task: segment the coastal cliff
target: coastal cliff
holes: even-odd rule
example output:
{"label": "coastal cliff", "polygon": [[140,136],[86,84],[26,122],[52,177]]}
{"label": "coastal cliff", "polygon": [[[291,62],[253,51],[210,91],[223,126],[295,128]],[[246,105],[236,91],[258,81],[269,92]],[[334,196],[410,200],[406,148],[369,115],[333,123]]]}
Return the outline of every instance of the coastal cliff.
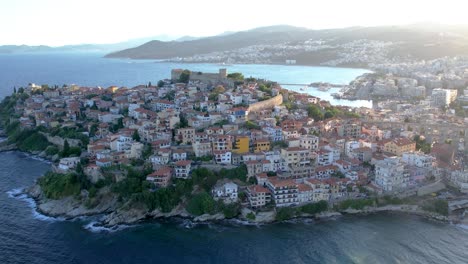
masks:
{"label": "coastal cliff", "polygon": [[[35,199],[38,211],[47,216],[71,219],[82,216],[87,216],[102,215],[99,221],[101,225],[109,227],[125,224],[134,224],[143,221],[148,221],[160,219],[182,218],[189,219],[194,222],[214,222],[227,219],[223,213],[210,214],[206,213],[198,216],[189,213],[181,203],[169,212],[162,212],[160,209],[150,210],[142,204],[129,202],[123,203],[118,201],[118,197],[107,188],[100,191],[96,197],[97,202],[92,206],[86,203],[89,194],[83,192],[78,196],[70,196],[56,200],[46,198],[40,186],[37,184],[27,190],[28,195]],[[314,214],[302,213],[297,213],[283,219],[279,218],[280,211],[284,209],[288,210],[290,208],[274,209],[267,211],[254,211],[244,207],[239,214],[234,218],[248,223],[261,224],[274,223],[292,219],[306,219],[325,220],[332,219],[346,215],[363,215],[387,212],[409,214],[444,222],[449,222],[454,217],[450,216],[445,216],[438,213],[425,210],[421,206],[412,204],[402,204],[398,205],[368,206],[361,209],[353,209],[351,208],[330,210]]]}

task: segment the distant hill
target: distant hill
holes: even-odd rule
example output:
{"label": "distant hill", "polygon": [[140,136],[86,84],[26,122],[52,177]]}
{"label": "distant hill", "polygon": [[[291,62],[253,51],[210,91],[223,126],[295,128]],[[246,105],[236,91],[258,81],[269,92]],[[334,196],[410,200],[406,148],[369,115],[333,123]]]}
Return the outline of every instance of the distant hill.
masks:
{"label": "distant hill", "polygon": [[49,53],[56,52],[54,53],[63,52],[96,52],[107,53],[129,48],[137,46],[145,43],[152,40],[157,39],[163,41],[170,41],[174,40],[178,38],[178,36],[173,36],[164,34],[156,36],[143,38],[134,39],[122,42],[109,44],[88,44],[68,45],[57,47],[53,47],[42,45],[37,46],[19,45],[6,45],[0,46],[0,54],[11,53]]}
{"label": "distant hill", "polygon": [[193,62],[267,63],[284,63],[286,59],[295,60],[297,64],[314,65],[347,66],[366,66],[373,63],[379,63],[421,59],[432,59],[447,56],[468,55],[468,27],[419,24],[404,26],[356,27],[337,29],[314,30],[284,25],[265,27],[222,35],[182,41],[165,41],[153,40],[134,48],[125,49],[105,56],[111,58],[152,59],[163,59],[172,61]]}

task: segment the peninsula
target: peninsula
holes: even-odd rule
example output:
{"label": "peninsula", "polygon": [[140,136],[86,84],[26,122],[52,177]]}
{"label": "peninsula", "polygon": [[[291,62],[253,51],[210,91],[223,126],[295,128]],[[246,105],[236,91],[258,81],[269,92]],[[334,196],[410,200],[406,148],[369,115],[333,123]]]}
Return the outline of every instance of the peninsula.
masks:
{"label": "peninsula", "polygon": [[[171,78],[130,88],[113,86],[106,88],[97,87],[30,85],[15,91],[0,104],[2,125],[9,140],[2,143],[2,150],[17,149],[30,152],[53,161],[52,170],[38,180],[27,192],[38,202],[38,210],[47,215],[71,218],[84,215],[102,214],[102,224],[111,226],[123,223],[134,223],[145,219],[177,216],[202,221],[237,218],[253,222],[272,222],[298,217],[328,217],[348,213],[391,211],[415,213],[443,220],[464,221],[464,209],[468,204],[464,197],[468,176],[463,167],[463,157],[456,148],[466,134],[466,121],[452,113],[431,106],[413,114],[411,119],[400,109],[374,109],[333,106],[317,97],[285,90],[273,81],[244,77],[242,73],[228,73],[225,68],[216,73],[192,72],[188,70],[172,69]],[[425,115],[433,115],[430,123],[425,123]],[[446,122],[441,126],[435,117]],[[449,135],[451,140],[439,141]],[[440,137],[433,133],[437,129]]]}

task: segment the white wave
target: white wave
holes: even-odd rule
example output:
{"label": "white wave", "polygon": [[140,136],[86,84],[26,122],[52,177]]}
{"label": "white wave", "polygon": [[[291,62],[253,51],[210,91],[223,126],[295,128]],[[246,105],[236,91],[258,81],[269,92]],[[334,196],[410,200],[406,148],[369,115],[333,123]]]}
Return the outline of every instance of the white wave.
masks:
{"label": "white wave", "polygon": [[133,226],[127,225],[115,225],[117,226],[108,227],[102,226],[99,222],[95,221],[93,221],[83,226],[84,228],[85,229],[91,232],[95,233],[108,232],[110,233],[120,231],[131,227]]}
{"label": "white wave", "polygon": [[468,231],[468,225],[462,224],[456,224],[455,226],[464,230],[464,231]]}
{"label": "white wave", "polygon": [[248,220],[244,220],[233,218],[235,219],[232,219],[224,220],[228,223],[232,225],[241,226],[258,226],[262,225],[261,223],[246,221]]}
{"label": "white wave", "polygon": [[197,226],[198,224],[188,219],[186,219],[178,226],[181,227],[188,229],[191,229]]}
{"label": "white wave", "polygon": [[15,198],[20,195],[23,194],[24,194],[24,188],[17,188],[6,192],[10,198]]}
{"label": "white wave", "polygon": [[37,205],[35,201],[35,200],[30,197],[24,192],[26,188],[17,188],[10,191],[6,192],[10,198],[12,198],[26,202],[28,205],[32,210],[32,214],[35,219],[43,221],[52,222],[60,221],[64,221],[64,219],[63,218],[47,216],[37,211]]}
{"label": "white wave", "polygon": [[53,163],[49,160],[39,157],[35,155],[30,154],[26,154],[28,157],[34,160],[40,161],[48,164],[52,164]]}

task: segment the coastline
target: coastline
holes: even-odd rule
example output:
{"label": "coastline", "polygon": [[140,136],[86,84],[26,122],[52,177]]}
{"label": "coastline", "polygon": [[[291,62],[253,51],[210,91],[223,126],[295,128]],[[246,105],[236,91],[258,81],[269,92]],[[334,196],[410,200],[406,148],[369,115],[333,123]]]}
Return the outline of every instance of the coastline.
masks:
{"label": "coastline", "polygon": [[[58,219],[71,220],[82,217],[91,217],[101,216],[99,220],[92,225],[107,228],[112,230],[121,225],[135,225],[141,223],[150,223],[154,221],[165,220],[172,221],[178,219],[188,220],[192,223],[216,223],[222,221],[228,223],[232,221],[246,225],[256,225],[273,224],[295,220],[303,220],[310,219],[318,221],[324,221],[333,220],[346,215],[350,215],[365,216],[370,214],[385,213],[399,213],[418,216],[427,219],[445,223],[453,223],[449,216],[444,216],[436,213],[423,210],[420,206],[407,204],[395,205],[388,205],[377,207],[366,207],[360,210],[348,208],[344,210],[334,211],[331,210],[312,215],[303,213],[286,220],[280,221],[276,220],[276,210],[255,213],[256,217],[255,220],[251,220],[246,217],[248,213],[254,212],[247,208],[243,208],[240,214],[233,218],[225,218],[221,212],[213,215],[205,214],[199,216],[195,216],[188,213],[183,206],[179,205],[174,208],[171,212],[164,213],[159,210],[149,211],[141,207],[126,208],[128,204],[118,204],[117,195],[113,195],[109,188],[102,190],[100,194],[105,199],[100,199],[100,203],[92,208],[88,208],[82,201],[70,196],[57,200],[47,199],[36,181],[34,185],[23,189],[19,194],[24,194],[29,198],[33,199],[35,204],[34,209],[36,212],[45,216]],[[11,150],[0,148],[0,152],[17,151],[41,159],[45,162],[53,162],[53,157],[48,156],[43,152],[36,151],[32,152],[19,150],[15,144],[7,145]],[[82,192],[80,195],[83,198],[89,194]],[[459,221],[454,224],[465,224]]]}
{"label": "coastline", "polygon": [[298,63],[294,64],[276,63],[250,63],[246,62],[242,63],[232,63],[225,65],[220,64],[222,63],[216,62],[194,62],[178,61],[162,60],[147,58],[129,58],[119,57],[121,58],[115,57],[102,57],[108,59],[117,59],[134,60],[138,61],[143,60],[151,60],[155,63],[168,63],[189,64],[187,65],[196,64],[209,64],[218,65],[221,67],[229,67],[239,65],[257,65],[288,66],[295,67],[293,66],[310,67],[336,68],[343,69],[359,69],[371,71],[376,71],[370,67],[362,65],[338,65],[334,66],[330,65],[323,65],[319,63],[317,64],[311,63],[313,64],[302,64]]}
{"label": "coastline", "polygon": [[275,219],[276,215],[275,210],[262,212],[256,212],[256,217],[254,221],[249,219],[245,216],[253,210],[247,208],[243,208],[241,214],[233,218],[225,218],[221,212],[213,215],[205,214],[199,216],[195,216],[188,213],[183,206],[179,205],[170,212],[164,213],[159,210],[149,211],[145,208],[136,206],[131,208],[126,207],[127,204],[119,205],[116,197],[109,198],[100,202],[96,207],[88,208],[80,201],[72,197],[68,197],[58,200],[53,200],[45,198],[37,184],[29,188],[23,189],[23,193],[34,200],[36,211],[45,216],[67,220],[71,220],[82,217],[101,217],[93,224],[96,226],[113,229],[121,225],[134,225],[142,223],[150,223],[160,221],[176,221],[179,219],[187,220],[192,223],[242,223],[242,225],[257,225],[274,224],[297,220],[305,220],[324,221],[335,220],[340,217],[348,215],[365,216],[371,214],[389,213],[413,215],[421,217],[425,219],[446,223],[463,224],[462,222],[455,222],[451,221],[450,216],[444,216],[436,213],[423,210],[420,206],[408,204],[394,205],[388,205],[377,207],[366,207],[360,210],[348,208],[348,209],[336,211],[327,211],[316,214],[308,214],[304,213],[285,220],[279,221]]}

